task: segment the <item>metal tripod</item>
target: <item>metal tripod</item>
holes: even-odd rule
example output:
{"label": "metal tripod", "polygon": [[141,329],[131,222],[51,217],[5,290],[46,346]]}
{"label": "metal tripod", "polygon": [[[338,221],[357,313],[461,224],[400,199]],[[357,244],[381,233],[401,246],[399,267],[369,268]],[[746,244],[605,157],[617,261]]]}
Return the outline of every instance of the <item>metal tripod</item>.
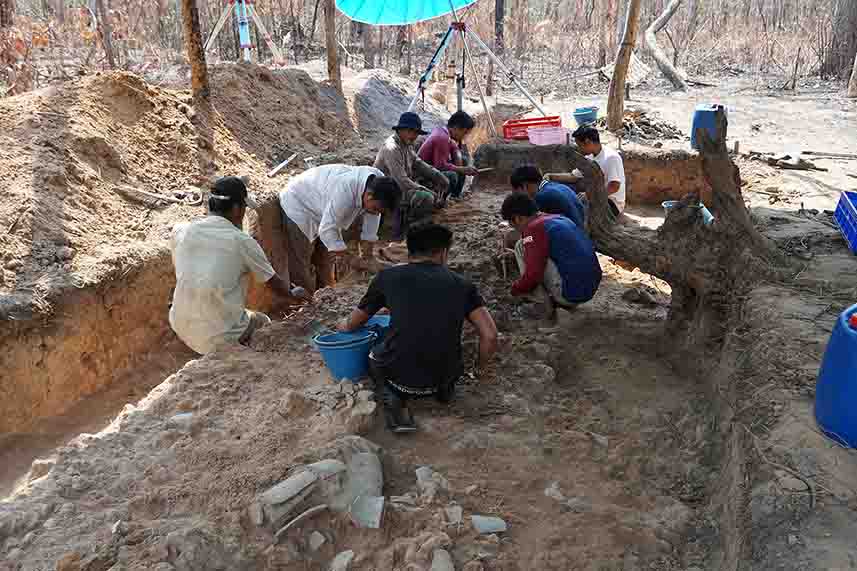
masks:
{"label": "metal tripod", "polygon": [[254,6],[254,0],[229,0],[204,47],[204,51],[208,52],[232,12],[238,21],[240,46],[243,50],[244,61],[251,62],[250,51],[253,47],[250,37],[249,24],[251,18],[261,32],[264,39],[275,58],[275,62],[279,64],[286,63],[281,52],[271,37],[257,13]]}
{"label": "metal tripod", "polygon": [[458,110],[462,110],[465,84],[465,59],[469,66],[471,74],[476,82],[481,102],[488,120],[493,136],[497,137],[497,131],[487,105],[482,87],[479,80],[468,43],[468,38],[472,38],[479,48],[492,59],[495,64],[542,115],[546,116],[545,112],[520,82],[516,76],[464,22],[459,21],[453,7],[452,13],[454,20],[450,24],[449,28],[436,50],[425,71],[419,80],[416,94],[408,107],[408,111],[414,110],[421,96],[424,98],[426,84],[431,80],[435,68],[447,49],[457,37],[462,46],[463,52],[460,68],[456,74],[457,98]]}

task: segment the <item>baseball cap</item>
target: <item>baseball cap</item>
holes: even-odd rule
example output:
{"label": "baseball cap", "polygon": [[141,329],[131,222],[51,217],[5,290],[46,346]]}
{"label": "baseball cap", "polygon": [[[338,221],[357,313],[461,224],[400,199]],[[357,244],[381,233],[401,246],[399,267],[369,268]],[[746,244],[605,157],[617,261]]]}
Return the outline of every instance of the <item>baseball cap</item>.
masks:
{"label": "baseball cap", "polygon": [[219,199],[242,203],[252,209],[257,209],[258,205],[253,196],[249,194],[245,182],[242,178],[234,176],[228,176],[217,179],[212,186],[211,191],[211,196]]}

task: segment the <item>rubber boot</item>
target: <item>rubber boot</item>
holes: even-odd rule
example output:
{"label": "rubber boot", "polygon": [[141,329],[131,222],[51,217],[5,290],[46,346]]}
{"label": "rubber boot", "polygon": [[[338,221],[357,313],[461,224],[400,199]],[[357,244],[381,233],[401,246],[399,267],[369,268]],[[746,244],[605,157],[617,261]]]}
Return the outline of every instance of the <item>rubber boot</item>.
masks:
{"label": "rubber boot", "polygon": [[416,427],[414,421],[400,396],[387,383],[383,383],[381,390],[381,399],[384,411],[385,420],[387,428],[395,433],[407,433],[416,431]]}

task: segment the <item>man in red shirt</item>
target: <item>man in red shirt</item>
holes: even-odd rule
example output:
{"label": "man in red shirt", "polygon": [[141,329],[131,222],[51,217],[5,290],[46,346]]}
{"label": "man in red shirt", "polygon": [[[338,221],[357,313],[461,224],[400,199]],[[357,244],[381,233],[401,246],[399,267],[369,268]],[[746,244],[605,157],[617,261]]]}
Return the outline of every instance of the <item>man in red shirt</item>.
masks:
{"label": "man in red shirt", "polygon": [[466,176],[476,176],[479,171],[475,168],[465,164],[459,146],[463,143],[464,139],[474,127],[475,123],[471,116],[463,111],[458,111],[450,116],[446,127],[439,126],[433,129],[418,151],[419,158],[443,173],[449,181],[449,195],[453,198],[458,198],[462,191]]}
{"label": "man in red shirt", "polygon": [[503,219],[511,223],[521,234],[522,238],[515,244],[515,252],[522,276],[512,284],[512,294],[518,296],[537,291],[546,305],[547,319],[555,320],[555,306],[572,308],[593,298],[600,284],[602,273],[593,245],[586,233],[571,220],[561,215],[540,214],[536,202],[525,193],[515,193],[505,198],[501,211]]}

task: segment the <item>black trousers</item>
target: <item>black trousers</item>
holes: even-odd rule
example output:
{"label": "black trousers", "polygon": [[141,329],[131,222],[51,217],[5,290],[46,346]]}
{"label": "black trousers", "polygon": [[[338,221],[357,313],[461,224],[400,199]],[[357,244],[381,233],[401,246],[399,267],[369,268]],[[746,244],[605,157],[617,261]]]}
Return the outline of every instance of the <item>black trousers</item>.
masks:
{"label": "black trousers", "polygon": [[448,403],[452,401],[455,395],[455,386],[458,379],[454,378],[438,384],[436,388],[430,392],[408,392],[405,385],[399,383],[383,365],[370,356],[369,363],[369,373],[375,385],[376,400],[382,403],[385,407],[398,408],[409,400],[433,397],[441,403]]}

